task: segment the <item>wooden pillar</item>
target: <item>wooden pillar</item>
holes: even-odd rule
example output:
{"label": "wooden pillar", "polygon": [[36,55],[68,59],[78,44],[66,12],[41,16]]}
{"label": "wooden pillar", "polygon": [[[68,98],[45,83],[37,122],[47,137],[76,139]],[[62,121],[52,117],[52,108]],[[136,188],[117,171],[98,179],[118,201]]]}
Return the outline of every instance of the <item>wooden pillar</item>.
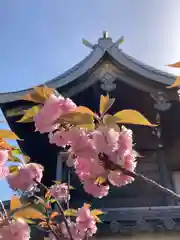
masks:
{"label": "wooden pillar", "polygon": [[61,181],[62,179],[62,173],[63,163],[63,159],[61,155],[61,152],[59,152],[57,157],[56,172],[56,179],[57,181]]}
{"label": "wooden pillar", "polygon": [[[174,190],[173,187],[171,174],[169,170],[168,171],[167,162],[167,155],[165,151],[166,150],[160,149],[157,152],[157,160],[159,165],[159,169],[162,181],[161,184],[165,187],[171,190]],[[170,197],[171,196],[166,196],[166,201],[167,205],[171,205],[172,206],[177,204],[177,201]]]}

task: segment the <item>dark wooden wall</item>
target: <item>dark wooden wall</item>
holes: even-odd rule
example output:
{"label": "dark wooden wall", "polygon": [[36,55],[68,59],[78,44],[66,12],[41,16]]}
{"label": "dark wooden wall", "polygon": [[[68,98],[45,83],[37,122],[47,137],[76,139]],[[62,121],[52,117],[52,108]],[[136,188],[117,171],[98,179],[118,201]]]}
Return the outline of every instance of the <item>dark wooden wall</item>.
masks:
{"label": "dark wooden wall", "polygon": [[[73,191],[73,204],[78,205],[85,200],[88,201],[93,201],[95,206],[113,207],[157,206],[171,204],[173,204],[162,193],[140,181],[138,181],[125,187],[112,189],[110,195],[100,200],[94,200],[91,196],[84,193],[82,186],[74,173],[71,173],[71,178],[72,184],[77,189]],[[153,179],[171,188],[172,186],[171,176],[167,167],[169,163],[169,159],[164,160],[164,155],[168,156],[166,152],[160,156],[158,146],[159,140],[152,133],[152,127],[134,126],[129,126],[133,130],[136,149],[145,157],[138,160],[137,171],[141,172]],[[54,145],[49,145],[47,135],[42,135],[34,131],[33,124],[25,124],[15,123],[20,117],[8,117],[8,121],[11,128],[20,138],[25,139],[20,144],[24,151],[31,157],[33,161],[39,162],[45,166],[45,172],[44,181],[49,186],[56,177],[56,166],[57,156],[59,149]],[[134,109],[140,112],[148,118],[151,122],[155,123],[157,111],[154,108],[154,102],[147,93],[137,90],[119,81],[115,91],[111,93],[111,96],[116,98],[116,101],[110,112],[115,114],[118,110],[127,109]],[[73,100],[79,105],[84,105],[89,107],[96,112],[98,112],[100,94],[104,93],[100,90],[100,85],[97,83],[86,90],[73,97]],[[179,134],[174,124],[179,122],[171,119],[172,114],[176,114],[174,109],[169,116],[167,112],[163,116],[163,143],[171,142],[175,135],[178,139]],[[7,109],[11,109],[14,107],[25,105],[25,102],[20,101],[12,104],[4,105],[2,110],[5,113]],[[63,170],[64,179],[67,180],[67,172],[65,166]],[[173,125],[173,131],[171,131],[171,125]],[[174,153],[174,159],[176,159],[176,155]],[[173,115],[175,120],[177,118]]]}
{"label": "dark wooden wall", "polygon": [[[88,202],[93,202],[93,206],[98,207],[104,207],[109,208],[113,207],[117,208],[122,207],[131,207],[154,206],[161,206],[171,204],[168,200],[165,194],[141,181],[135,181],[134,183],[121,188],[112,188],[109,195],[100,200],[91,198],[91,196],[84,193],[83,188],[78,179],[72,172],[71,175],[71,182],[76,188],[72,194],[73,197],[72,204],[78,206],[82,204],[85,199]],[[149,127],[137,126],[130,125],[132,126],[126,126],[133,130],[134,134],[134,139],[136,148],[144,157],[138,159],[137,171],[142,173],[148,177],[162,184],[164,184],[171,188],[172,186],[170,180],[165,180],[164,173],[167,175],[166,163],[164,163],[164,155],[158,148],[159,141],[155,135],[153,135],[153,129]],[[149,119],[152,123],[156,123],[156,114],[157,112],[154,108],[154,102],[148,94],[135,89],[119,81],[116,90],[111,93],[111,97],[115,97],[116,101],[110,112],[115,114],[118,110],[129,109],[133,109],[139,111]],[[82,92],[77,95],[72,99],[80,105],[84,105],[89,107],[98,113],[98,110],[100,93],[103,94],[100,88],[99,83]],[[64,169],[64,178],[67,179],[66,166]],[[161,167],[163,161],[163,170]]]}

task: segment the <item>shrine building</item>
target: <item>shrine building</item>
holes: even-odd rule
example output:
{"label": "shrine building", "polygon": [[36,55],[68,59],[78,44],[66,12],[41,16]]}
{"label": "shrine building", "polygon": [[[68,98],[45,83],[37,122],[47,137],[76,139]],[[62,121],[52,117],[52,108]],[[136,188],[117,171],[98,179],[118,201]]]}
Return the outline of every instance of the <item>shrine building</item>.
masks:
{"label": "shrine building", "polygon": [[[115,103],[111,110],[114,113],[119,110],[128,109],[133,109],[138,111],[144,115],[150,122],[158,124],[158,127],[152,127],[129,125],[128,127],[132,129],[134,133],[135,149],[144,157],[138,159],[137,172],[141,173],[168,188],[180,194],[180,104],[177,89],[167,89],[175,80],[175,76],[161,71],[142,63],[125,53],[121,48],[122,37],[115,42],[104,32],[102,37],[94,44],[84,40],[84,44],[90,48],[90,53],[86,58],[70,69],[61,75],[43,84],[54,89],[61,94],[66,97],[72,98],[77,105],[84,105],[96,112],[98,111],[100,94],[108,94],[116,99]],[[29,108],[32,104],[21,99],[30,89],[20,91],[4,93],[0,93],[0,106],[5,117],[10,127],[23,141],[19,141],[18,143],[22,150],[31,158],[33,162],[41,163],[45,168],[45,172],[43,182],[48,186],[52,184],[52,180],[57,180],[70,181],[75,188],[72,192],[72,198],[71,205],[74,207],[80,207],[85,202],[91,202],[94,208],[101,208],[106,214],[102,217],[104,223],[100,224],[98,233],[95,238],[102,239],[153,239],[157,236],[163,240],[170,239],[179,239],[180,229],[180,207],[178,202],[159,190],[139,180],[129,185],[119,188],[112,187],[109,195],[101,199],[96,199],[85,193],[77,177],[72,170],[68,170],[64,162],[64,156],[59,148],[54,145],[49,144],[47,135],[34,132],[34,123],[20,123],[16,122],[23,116],[23,111]]]}

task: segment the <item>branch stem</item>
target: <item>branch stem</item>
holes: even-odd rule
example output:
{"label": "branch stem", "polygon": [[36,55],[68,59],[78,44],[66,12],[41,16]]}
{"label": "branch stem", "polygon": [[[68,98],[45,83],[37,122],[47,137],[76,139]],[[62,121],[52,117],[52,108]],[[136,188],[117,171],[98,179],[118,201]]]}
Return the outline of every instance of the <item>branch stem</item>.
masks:
{"label": "branch stem", "polygon": [[60,240],[58,235],[52,228],[48,222],[47,224],[51,232],[57,240]]}
{"label": "branch stem", "polygon": [[63,209],[59,201],[57,199],[56,202],[58,209],[61,214],[66,227],[68,233],[70,238],[70,240],[73,240],[73,237],[71,233],[70,228],[67,221],[66,217],[65,217]]}
{"label": "branch stem", "polygon": [[146,177],[142,174],[134,172],[132,172],[118,165],[118,167],[123,173],[124,174],[132,177],[136,179],[139,179],[145,181],[146,183],[151,185],[155,187],[161,191],[165,193],[174,199],[178,200],[179,202],[180,200],[180,195],[177,194],[173,191],[165,187],[158,183],[153,180]]}
{"label": "branch stem", "polygon": [[[59,211],[62,216],[63,221],[66,227],[70,240],[73,240],[72,234],[71,233],[70,228],[68,224],[68,222],[64,214],[64,212],[60,202],[55,198],[54,198],[56,201],[57,206]],[[34,181],[48,191],[49,190],[43,183],[37,182],[36,180]]]}

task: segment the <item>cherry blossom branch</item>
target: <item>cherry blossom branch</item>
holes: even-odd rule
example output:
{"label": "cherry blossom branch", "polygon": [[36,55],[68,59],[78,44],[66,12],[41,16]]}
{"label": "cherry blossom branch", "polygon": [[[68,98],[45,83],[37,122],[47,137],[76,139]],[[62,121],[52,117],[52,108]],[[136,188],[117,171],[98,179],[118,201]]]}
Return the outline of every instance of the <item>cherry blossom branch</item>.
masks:
{"label": "cherry blossom branch", "polygon": [[[67,220],[64,214],[63,208],[62,207],[59,201],[55,198],[53,198],[57,201],[56,202],[58,209],[62,216],[62,218],[66,227],[68,233],[70,238],[70,240],[74,240],[71,233]],[[39,182],[35,180],[36,183],[41,186],[48,191],[49,190],[44,184]]]}
{"label": "cherry blossom branch", "polygon": [[1,199],[0,202],[0,204],[6,218],[8,218],[8,215],[3,203]]}
{"label": "cherry blossom branch", "polygon": [[101,161],[102,159],[104,165],[106,168],[114,171],[115,170],[119,170],[125,175],[127,175],[134,178],[134,179],[138,179],[142,180],[148,184],[149,184],[155,187],[161,191],[165,193],[174,199],[180,201],[180,195],[175,193],[175,192],[165,187],[153,180],[148,178],[142,174],[135,172],[129,170],[109,160],[108,156],[107,155],[103,155],[101,158]]}
{"label": "cherry blossom branch", "polygon": [[58,209],[62,216],[62,218],[64,222],[68,233],[70,238],[70,240],[73,240],[73,237],[70,230],[66,217],[65,217],[63,209],[59,201],[57,199],[56,202]]}
{"label": "cherry blossom branch", "polygon": [[146,177],[142,174],[134,172],[132,172],[118,165],[117,164],[117,168],[119,168],[123,173],[124,174],[132,177],[136,179],[139,179],[144,181],[148,184],[150,184],[163,192],[164,192],[171,197],[179,201],[180,201],[180,195],[177,194],[173,191],[165,187],[158,183],[153,180]]}
{"label": "cherry blossom branch", "polygon": [[58,234],[52,229],[51,225],[47,222],[47,224],[51,232],[57,240],[60,240]]}

